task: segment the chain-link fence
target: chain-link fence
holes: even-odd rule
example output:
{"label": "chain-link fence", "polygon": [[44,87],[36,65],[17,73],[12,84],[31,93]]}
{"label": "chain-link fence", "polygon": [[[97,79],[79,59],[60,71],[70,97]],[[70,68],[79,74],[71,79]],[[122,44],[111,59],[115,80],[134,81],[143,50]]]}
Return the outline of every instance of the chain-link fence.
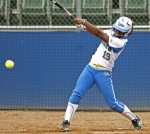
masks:
{"label": "chain-link fence", "polygon": [[[116,19],[120,16],[126,15],[127,16],[134,20],[135,24],[138,25],[144,25],[148,26],[149,25],[150,13],[150,1],[148,0],[59,0],[59,2],[67,8],[71,13],[77,17],[81,17],[87,19],[92,23],[96,25],[101,25],[105,26],[112,25]],[[51,0],[0,0],[0,25],[9,25],[11,26],[16,25],[27,26],[25,25],[36,26],[34,25],[43,26],[70,26],[68,25],[73,26],[74,24],[72,18],[63,12],[55,6]]]}

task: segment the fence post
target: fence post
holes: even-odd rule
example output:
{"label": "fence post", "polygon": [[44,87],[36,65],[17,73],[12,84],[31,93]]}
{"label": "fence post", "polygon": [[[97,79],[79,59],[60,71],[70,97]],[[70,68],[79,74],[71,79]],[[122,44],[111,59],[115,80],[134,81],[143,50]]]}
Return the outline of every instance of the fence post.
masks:
{"label": "fence post", "polygon": [[[78,18],[82,18],[81,9],[81,0],[75,0],[76,2],[76,17]],[[81,31],[79,26],[77,25],[76,31],[80,32]]]}

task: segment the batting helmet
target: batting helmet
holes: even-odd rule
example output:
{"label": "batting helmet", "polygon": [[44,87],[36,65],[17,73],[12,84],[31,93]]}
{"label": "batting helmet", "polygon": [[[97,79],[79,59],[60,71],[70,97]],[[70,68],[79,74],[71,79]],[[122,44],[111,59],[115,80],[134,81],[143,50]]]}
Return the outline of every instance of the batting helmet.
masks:
{"label": "batting helmet", "polygon": [[121,17],[118,19],[117,20],[113,25],[113,28],[116,29],[121,32],[125,33],[124,36],[128,36],[128,35],[132,30],[132,23],[131,19],[130,19],[127,17]]}

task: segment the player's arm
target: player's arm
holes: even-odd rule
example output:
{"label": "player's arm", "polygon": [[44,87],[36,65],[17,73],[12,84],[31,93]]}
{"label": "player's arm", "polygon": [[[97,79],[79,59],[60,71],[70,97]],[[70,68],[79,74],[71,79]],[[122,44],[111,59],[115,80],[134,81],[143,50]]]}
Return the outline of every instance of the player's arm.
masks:
{"label": "player's arm", "polygon": [[74,19],[75,23],[80,25],[81,24],[85,26],[88,32],[89,32],[98,37],[102,40],[107,43],[109,42],[109,36],[105,34],[102,30],[91,24],[91,23],[84,19],[83,19],[78,18]]}

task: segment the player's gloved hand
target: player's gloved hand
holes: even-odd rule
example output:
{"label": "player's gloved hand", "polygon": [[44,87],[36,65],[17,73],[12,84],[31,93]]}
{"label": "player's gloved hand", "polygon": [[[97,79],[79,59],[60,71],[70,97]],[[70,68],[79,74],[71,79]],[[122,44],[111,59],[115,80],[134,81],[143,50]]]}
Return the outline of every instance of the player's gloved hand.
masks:
{"label": "player's gloved hand", "polygon": [[81,24],[85,25],[84,24],[86,20],[84,19],[79,18],[75,18],[74,21],[75,23],[79,25]]}
{"label": "player's gloved hand", "polygon": [[84,25],[80,24],[79,26],[81,31],[86,31],[86,27]]}
{"label": "player's gloved hand", "polygon": [[86,20],[84,19],[79,18],[75,18],[74,21],[75,23],[79,25],[81,31],[85,31],[86,30],[86,26],[85,28],[84,24]]}

